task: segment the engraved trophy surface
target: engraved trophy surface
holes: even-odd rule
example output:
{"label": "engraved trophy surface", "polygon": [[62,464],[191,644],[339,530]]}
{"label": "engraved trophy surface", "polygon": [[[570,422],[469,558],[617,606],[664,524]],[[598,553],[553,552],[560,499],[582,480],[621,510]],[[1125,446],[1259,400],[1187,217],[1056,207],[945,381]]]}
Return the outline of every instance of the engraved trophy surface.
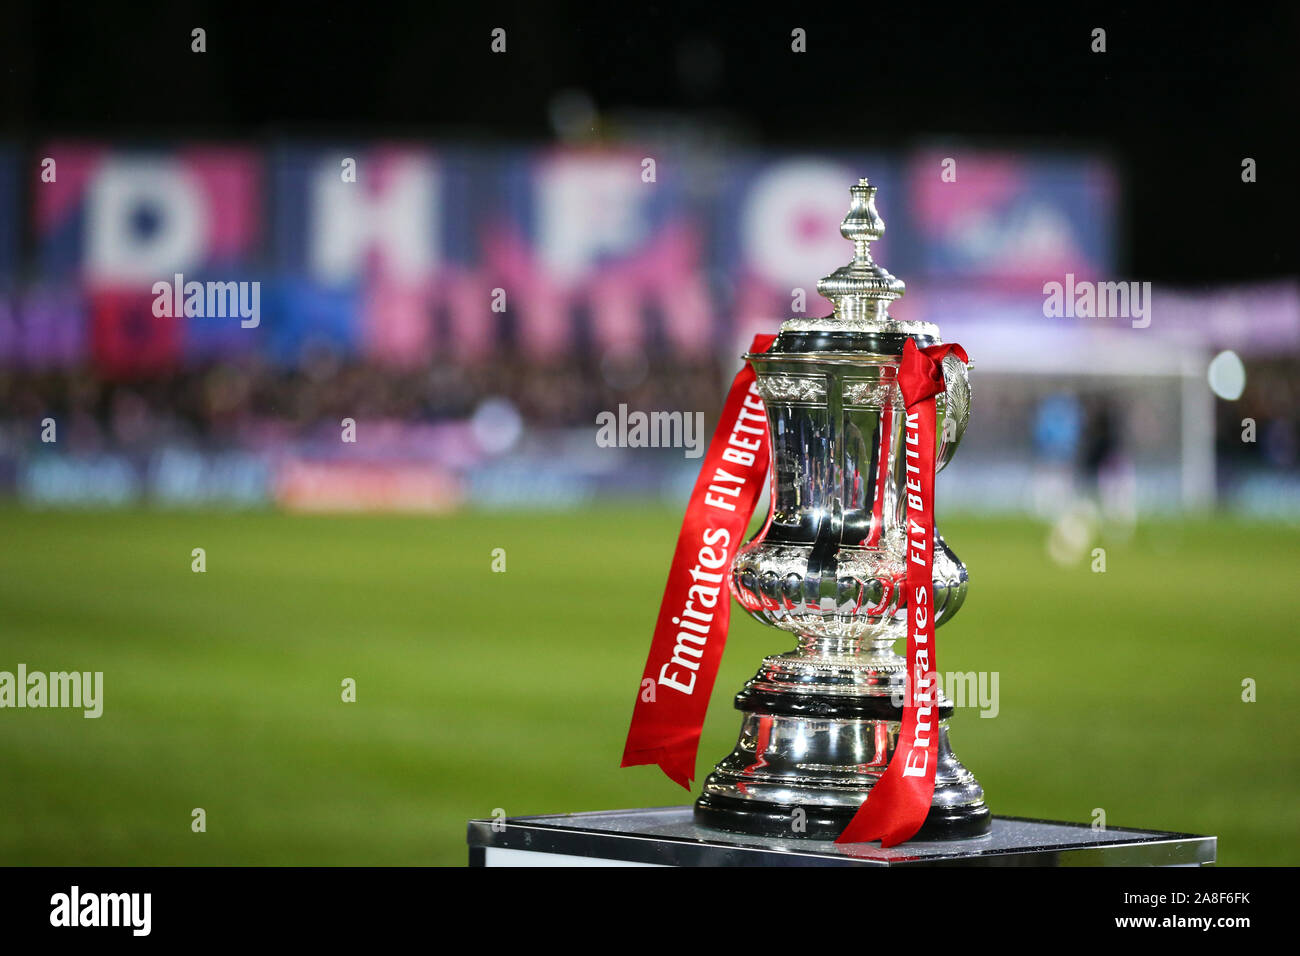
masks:
{"label": "engraved trophy surface", "polygon": [[[772,451],[771,512],[766,525],[735,555],[731,580],[733,595],[754,617],[797,638],[796,649],[769,657],[735,699],[743,718],[738,744],[707,778],[695,809],[696,821],[722,830],[831,840],[843,830],[890,762],[900,728],[906,661],[893,648],[906,634],[903,403],[896,383],[903,346],[909,337],[922,347],[940,343],[939,329],[931,323],[897,321],[888,314],[889,303],[903,294],[905,285],[872,260],[869,246],[885,232],[874,202],[876,189],[864,179],[851,188],[851,206],[840,230],[855,246],[854,260],[818,282],[818,291],[834,304],[832,316],[788,319],[769,351],[746,355],[755,368],[768,419]],[[991,820],[979,783],[952,753],[947,736],[951,701],[941,697],[937,770],[931,810],[916,840],[958,838],[985,833]],[[947,392],[936,398],[937,470],[948,463],[965,430],[970,414],[969,366],[950,354],[942,364]],[[967,569],[936,531],[934,561],[936,627],[948,623],[961,607],[967,592]]]}

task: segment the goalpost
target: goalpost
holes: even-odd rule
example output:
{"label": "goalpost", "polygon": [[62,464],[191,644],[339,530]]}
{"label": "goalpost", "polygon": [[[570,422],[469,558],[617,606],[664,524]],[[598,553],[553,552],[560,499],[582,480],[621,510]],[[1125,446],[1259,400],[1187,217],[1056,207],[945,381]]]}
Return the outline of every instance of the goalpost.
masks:
{"label": "goalpost", "polygon": [[969,328],[951,338],[966,344],[972,355],[972,424],[952,465],[987,466],[1035,460],[1030,414],[1035,402],[1057,392],[1108,402],[1118,413],[1123,446],[1147,481],[1147,494],[1159,508],[1176,507],[1184,511],[1211,509],[1216,499],[1215,440],[1215,398],[1205,378],[1209,357],[1203,348],[1134,329],[1108,329],[1035,326],[1031,329],[1005,327]]}

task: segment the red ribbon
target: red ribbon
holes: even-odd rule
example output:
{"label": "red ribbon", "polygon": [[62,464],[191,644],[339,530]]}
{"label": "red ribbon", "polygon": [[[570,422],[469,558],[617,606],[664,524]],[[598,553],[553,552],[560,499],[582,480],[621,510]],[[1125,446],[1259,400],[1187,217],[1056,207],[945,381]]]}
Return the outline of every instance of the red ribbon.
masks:
{"label": "red ribbon", "polygon": [[[680,531],[620,766],[656,764],[674,781],[691,790],[702,726],[722,655],[729,623],[731,563],[762,490],[769,464],[768,432],[765,412],[752,367],[747,363],[735,377],[693,490]],[[776,336],[759,334],[752,343],[751,353],[766,352]]]}
{"label": "red ribbon", "polygon": [[933,603],[934,496],[936,408],[934,398],[946,390],[941,362],[951,352],[967,363],[967,353],[958,345],[937,345],[921,349],[910,338],[905,344],[897,378],[906,411],[904,438],[906,477],[907,689],[898,739],[890,763],[836,843],[852,843],[879,840],[884,848],[909,840],[921,828],[930,809],[933,796],[939,731]]}

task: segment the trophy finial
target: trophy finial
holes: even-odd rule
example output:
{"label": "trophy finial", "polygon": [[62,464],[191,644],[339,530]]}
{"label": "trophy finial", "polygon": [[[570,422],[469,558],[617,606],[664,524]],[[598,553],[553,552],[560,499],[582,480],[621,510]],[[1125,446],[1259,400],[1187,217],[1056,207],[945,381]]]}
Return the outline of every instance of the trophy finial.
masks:
{"label": "trophy finial", "polygon": [[851,186],[851,203],[849,211],[841,224],[841,234],[847,239],[855,243],[855,258],[870,261],[868,243],[880,239],[885,230],[885,224],[874,205],[874,195],[877,188],[871,186],[866,178],[861,178],[856,185]]}
{"label": "trophy finial", "polygon": [[883,314],[885,304],[905,294],[905,284],[875,262],[871,256],[870,243],[881,238],[885,230],[885,224],[874,204],[877,187],[871,185],[865,177],[851,187],[851,206],[841,225],[841,235],[854,243],[855,255],[851,262],[818,281],[818,292],[834,303],[836,316],[842,318],[854,318],[870,314]]}

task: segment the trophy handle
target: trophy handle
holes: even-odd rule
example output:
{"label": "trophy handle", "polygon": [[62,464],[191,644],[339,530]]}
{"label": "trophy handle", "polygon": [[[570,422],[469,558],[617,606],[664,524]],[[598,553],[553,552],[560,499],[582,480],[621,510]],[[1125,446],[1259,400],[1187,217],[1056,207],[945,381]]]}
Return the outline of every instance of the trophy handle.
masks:
{"label": "trophy handle", "polygon": [[[971,391],[969,377],[970,363],[963,362],[951,352],[944,358],[943,367],[946,390],[941,407],[936,401],[936,407],[941,409],[938,425],[940,440],[936,455],[936,471],[942,470],[951,459],[969,424],[971,404]],[[964,603],[968,588],[967,568],[936,529],[934,559],[934,598],[936,610],[935,624],[936,628],[950,621]]]}
{"label": "trophy handle", "polygon": [[937,425],[939,444],[936,454],[936,471],[941,471],[951,459],[969,424],[971,404],[971,390],[969,378],[970,364],[964,363],[951,353],[942,361],[946,388],[945,395],[936,399],[939,418]]}
{"label": "trophy handle", "polygon": [[968,574],[966,566],[952,550],[936,527],[935,534],[933,596],[935,611],[935,628],[941,627],[952,619],[964,603],[968,589]]}

